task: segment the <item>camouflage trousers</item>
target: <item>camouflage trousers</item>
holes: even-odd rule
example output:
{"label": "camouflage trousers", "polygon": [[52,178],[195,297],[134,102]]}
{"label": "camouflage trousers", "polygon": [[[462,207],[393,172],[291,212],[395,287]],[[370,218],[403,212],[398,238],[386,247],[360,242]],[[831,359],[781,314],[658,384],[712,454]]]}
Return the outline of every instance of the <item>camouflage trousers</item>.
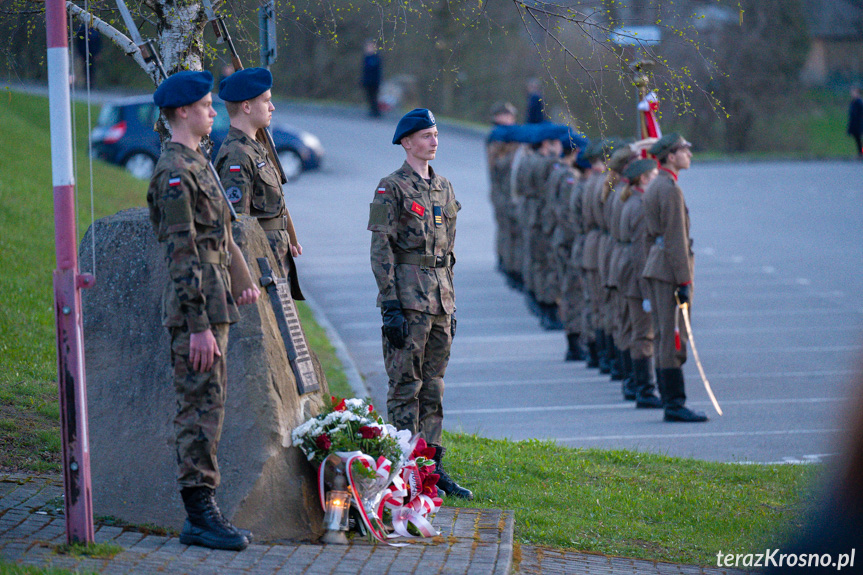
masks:
{"label": "camouflage trousers", "polygon": [[171,358],[173,366],[177,408],[174,424],[178,470],[178,482],[181,488],[205,486],[215,488],[219,485],[220,477],[216,455],[223,425],[227,378],[226,360],[229,329],[229,324],[214,324],[211,328],[222,356],[216,357],[211,371],[199,372],[194,370],[189,359],[190,351],[190,332],[187,326],[169,328],[171,337]]}
{"label": "camouflage trousers", "polygon": [[[688,333],[680,310],[677,305],[675,297],[676,286],[671,283],[653,279],[648,279],[650,290],[650,299],[654,325],[656,332],[656,342],[655,362],[657,369],[679,368],[687,361],[687,355]],[[675,321],[677,322],[680,338],[680,350],[675,347]]]}
{"label": "camouflage trousers", "polygon": [[442,402],[444,390],[444,376],[449,358],[452,339],[450,314],[433,315],[411,310],[403,310],[410,331],[403,349],[397,349],[383,336],[383,351],[386,370],[389,378],[387,400],[388,421],[397,428],[410,430],[414,434],[419,433],[426,442],[441,445],[443,415]]}

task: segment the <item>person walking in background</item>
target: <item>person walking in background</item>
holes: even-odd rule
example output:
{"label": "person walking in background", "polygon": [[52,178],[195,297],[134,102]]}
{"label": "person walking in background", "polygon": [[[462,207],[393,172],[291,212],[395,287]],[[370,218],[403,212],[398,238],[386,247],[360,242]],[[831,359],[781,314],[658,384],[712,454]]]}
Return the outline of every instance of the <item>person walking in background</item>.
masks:
{"label": "person walking in background", "polygon": [[526,123],[541,123],[548,120],[544,110],[544,99],[541,91],[542,87],[541,81],[537,78],[530,79],[527,84],[528,98],[526,113]]}
{"label": "person walking in background", "polygon": [[378,95],[382,73],[382,65],[375,40],[371,39],[365,42],[364,53],[362,83],[365,90],[369,107],[369,115],[372,117],[380,117],[380,112],[378,102]]}
{"label": "person walking in background", "polygon": [[85,86],[88,72],[91,86],[96,84],[96,61],[101,51],[101,34],[94,27],[89,27],[85,24],[81,24],[74,36],[75,52],[81,60],[81,67],[83,78],[81,84]]}
{"label": "person walking in background", "polygon": [[863,159],[863,143],[861,143],[861,136],[863,136],[863,99],[861,99],[860,89],[855,87],[851,91],[852,100],[849,107],[847,133],[854,138],[856,145],[856,151],[858,158]]}

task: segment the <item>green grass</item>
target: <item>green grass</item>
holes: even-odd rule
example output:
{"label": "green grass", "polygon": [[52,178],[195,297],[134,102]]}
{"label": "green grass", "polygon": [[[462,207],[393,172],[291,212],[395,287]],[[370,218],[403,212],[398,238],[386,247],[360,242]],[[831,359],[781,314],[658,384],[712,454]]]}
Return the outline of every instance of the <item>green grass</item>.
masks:
{"label": "green grass", "polygon": [[349,384],[341,363],[336,354],[334,348],[328,339],[325,330],[314,320],[314,316],[310,308],[302,301],[297,301],[297,310],[309,345],[315,352],[324,372],[329,388],[330,395],[342,397],[353,397],[354,393]]}
{"label": "green grass", "polygon": [[783,541],[783,529],[799,523],[802,504],[799,498],[820,468],[795,465],[753,465],[716,463],[626,451],[566,448],[551,442],[493,440],[472,435],[447,433],[446,471],[476,494],[473,502],[445,499],[448,506],[514,509],[517,542],[631,557],[715,566],[717,550],[752,550]]}
{"label": "green grass", "polygon": [[[47,98],[8,92],[0,94],[0,264],[0,293],[5,294],[0,310],[0,468],[45,472],[60,471],[59,405],[57,395],[52,273],[56,266],[48,104]],[[145,205],[147,183],[133,178],[123,169],[97,161],[93,164],[95,217],[100,218],[130,207]],[[76,104],[76,149],[77,154],[78,235],[79,241],[91,222],[87,152],[87,110],[84,104]],[[339,362],[323,331],[315,322],[307,307],[300,305],[302,321],[312,347],[318,354],[334,393],[351,395]],[[94,123],[99,111],[95,107],[91,112]],[[81,262],[82,269],[89,269],[89,262]]]}
{"label": "green grass", "polygon": [[27,565],[22,565],[4,560],[0,560],[0,575],[82,575],[91,573],[92,572],[70,571],[65,569],[53,568],[48,567],[44,568]]}
{"label": "green grass", "polygon": [[123,551],[122,547],[115,544],[103,543],[76,543],[59,545],[54,548],[55,553],[62,555],[68,555],[76,557],[89,557],[99,559],[111,559],[115,556]]}

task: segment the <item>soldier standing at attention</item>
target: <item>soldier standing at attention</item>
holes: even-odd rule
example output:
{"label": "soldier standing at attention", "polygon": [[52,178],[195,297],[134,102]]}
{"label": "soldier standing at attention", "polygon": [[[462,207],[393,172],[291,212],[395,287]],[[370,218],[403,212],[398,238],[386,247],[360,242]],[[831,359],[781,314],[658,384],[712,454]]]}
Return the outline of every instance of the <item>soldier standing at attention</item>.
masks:
{"label": "soldier standing at attention", "polygon": [[214,491],[219,485],[220,477],[216,454],[223,424],[227,373],[226,359],[229,325],[240,319],[236,304],[250,304],[256,302],[261,292],[253,286],[243,291],[235,301],[231,291],[230,265],[246,266],[233,240],[228,206],[199,148],[200,139],[210,133],[215,115],[210,94],[213,80],[210,72],[186,72],[176,73],[161,83],[152,98],[172,128],[172,137],[157,163],[147,194],[150,217],[159,239],[165,246],[169,278],[162,300],[162,323],[169,329],[177,408],[174,424],[181,494],[188,516],[180,535],[180,543],[240,551],[248,545],[251,533],[236,528],[223,518],[215,502]]}
{"label": "soldier standing at attention", "polygon": [[290,279],[292,296],[296,301],[304,299],[298,283],[295,263],[293,258],[302,254],[302,245],[291,245],[288,231],[287,214],[280,178],[275,166],[270,162],[266,147],[254,137],[258,131],[269,126],[274,108],[271,99],[272,76],[269,70],[262,68],[248,68],[231,74],[220,82],[219,97],[225,101],[231,124],[228,134],[220,148],[214,164],[230,200],[238,213],[245,213],[254,216],[265,232],[282,276]]}
{"label": "soldier standing at attention", "polygon": [[407,157],[402,167],[379,181],[370,208],[368,230],[372,232],[371,249],[371,265],[379,290],[377,301],[382,313],[383,354],[388,378],[387,411],[389,420],[395,427],[417,433],[435,449],[436,472],[440,475],[438,487],[448,495],[472,500],[472,492],[460,486],[441,467],[445,451],[441,444],[442,437],[444,376],[456,327],[455,302],[453,287],[454,246],[457,214],[461,207],[448,180],[436,174],[428,163],[435,158],[438,142],[438,132],[433,114],[428,109],[414,109],[399,120],[392,143],[403,147]]}
{"label": "soldier standing at attention", "polygon": [[[648,150],[660,163],[658,176],[649,184],[642,198],[646,228],[646,242],[649,250],[643,274],[650,286],[650,304],[653,316],[657,342],[655,358],[659,375],[659,385],[665,421],[704,422],[708,419],[705,413],[688,409],[685,405],[686,398],[682,366],[686,362],[688,334],[678,304],[690,303],[694,273],[694,256],[691,248],[689,216],[683,193],[677,182],[679,171],[689,169],[692,155],[690,143],[675,132],[664,136]],[[679,345],[675,333],[679,329]]]}

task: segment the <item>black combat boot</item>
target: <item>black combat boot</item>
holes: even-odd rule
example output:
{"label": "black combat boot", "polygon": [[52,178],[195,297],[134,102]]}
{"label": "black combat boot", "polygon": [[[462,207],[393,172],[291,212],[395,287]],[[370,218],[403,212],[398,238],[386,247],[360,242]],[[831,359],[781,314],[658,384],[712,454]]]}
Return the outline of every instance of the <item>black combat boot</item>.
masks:
{"label": "black combat boot", "polygon": [[579,342],[580,338],[580,333],[568,333],[567,335],[568,349],[565,357],[565,361],[581,361],[585,359],[585,352],[581,347]]}
{"label": "black combat boot", "polygon": [[599,363],[599,369],[601,374],[609,374],[611,370],[609,357],[608,340],[604,330],[599,329],[596,333],[596,340],[598,349]]}
{"label": "black combat boot", "polygon": [[691,410],[684,405],[686,399],[683,373],[681,368],[670,368],[662,370],[662,379],[664,391],[663,400],[664,410],[664,420],[671,422],[705,422],[709,419],[704,412],[696,411]]}
{"label": "black combat boot", "polygon": [[248,538],[242,534],[222,516],[215,502],[214,493],[210,487],[191,487],[180,490],[188,517],[185,522],[180,537],[180,543],[187,545],[197,545],[217,549],[240,551],[244,550],[249,544]]}
{"label": "black combat boot", "polygon": [[588,356],[587,358],[586,367],[591,368],[599,368],[599,357],[596,340],[588,342],[587,346]]}
{"label": "black combat boot", "polygon": [[610,379],[613,381],[620,381],[625,378],[622,363],[622,358],[621,351],[615,344],[613,336],[607,336],[608,345],[607,347],[610,351],[609,359],[610,367]]}
{"label": "black combat boot", "polygon": [[448,496],[456,497],[467,500],[473,500],[473,495],[471,491],[457,484],[442,467],[442,459],[445,453],[445,448],[439,445],[430,444],[435,450],[434,460],[436,464],[435,473],[439,475],[439,479],[437,483],[438,489],[442,491]]}
{"label": "black combat boot", "polygon": [[629,350],[622,350],[621,354],[624,376],[622,383],[622,392],[625,400],[630,401],[634,401],[636,398],[637,387],[633,369],[633,361]]}
{"label": "black combat boot", "polygon": [[540,303],[542,315],[541,316],[541,324],[544,329],[551,331],[555,331],[562,330],[564,327],[559,318],[557,303]]}
{"label": "black combat boot", "polygon": [[636,392],[636,408],[663,408],[662,400],[656,395],[655,388],[655,384],[651,377],[652,371],[650,368],[650,358],[644,358],[640,359],[632,360]]}

